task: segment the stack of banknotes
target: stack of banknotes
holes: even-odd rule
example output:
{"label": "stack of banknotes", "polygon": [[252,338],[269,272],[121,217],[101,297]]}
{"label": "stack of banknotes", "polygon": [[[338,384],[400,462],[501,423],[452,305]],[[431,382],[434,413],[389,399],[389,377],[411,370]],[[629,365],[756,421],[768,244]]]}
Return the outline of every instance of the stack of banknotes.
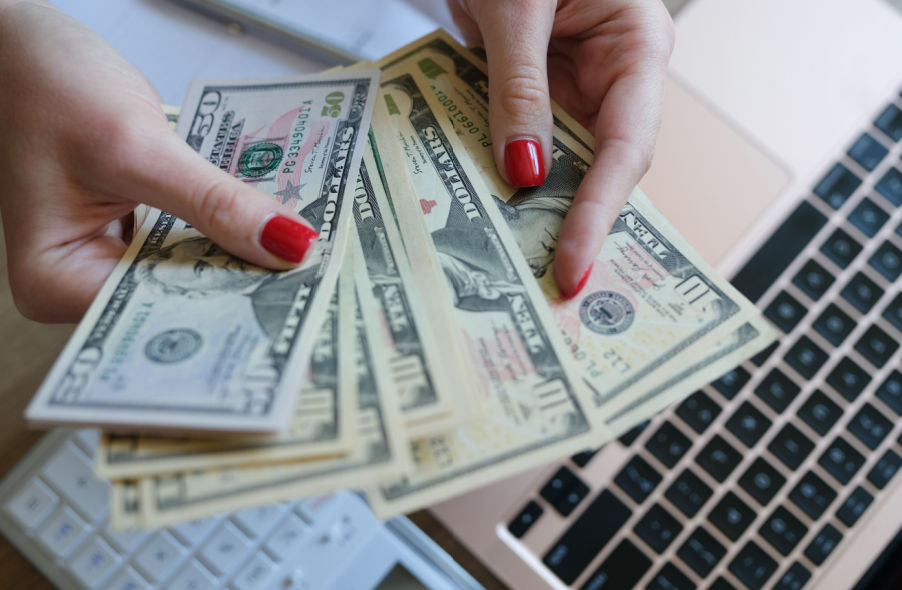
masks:
{"label": "stack of banknotes", "polygon": [[223,511],[348,488],[364,490],[376,514],[385,517],[407,512],[581,450],[598,447],[766,347],[775,338],[756,309],[710,267],[638,189],[630,196],[594,264],[586,286],[575,300],[562,301],[551,273],[559,227],[593,158],[591,135],[555,106],[552,167],[544,185],[522,190],[504,183],[495,167],[488,125],[486,65],[480,56],[438,31],[374,63],[292,79],[195,82],[182,108],[176,129],[207,161],[292,207],[320,232],[313,254],[296,270],[274,273],[233,258],[186,223],[162,211],[151,210],[131,246],[69,342],[26,413],[33,423],[101,426],[106,431],[96,461],[97,473],[113,482],[111,518],[118,527],[167,525]]}

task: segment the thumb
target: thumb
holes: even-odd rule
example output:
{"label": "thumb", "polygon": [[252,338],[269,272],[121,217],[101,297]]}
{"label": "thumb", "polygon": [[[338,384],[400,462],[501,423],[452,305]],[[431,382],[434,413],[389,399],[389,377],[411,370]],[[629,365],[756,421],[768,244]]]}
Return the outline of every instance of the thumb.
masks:
{"label": "thumb", "polygon": [[128,194],[132,199],[151,205],[183,219],[233,255],[267,268],[288,269],[300,263],[313,248],[318,234],[307,221],[292,209],[211,165],[174,133],[168,132],[136,151],[145,155],[137,166],[127,166],[119,181],[119,194]]}
{"label": "thumb", "polygon": [[476,2],[472,9],[485,44],[489,74],[489,112],[494,154],[499,169],[509,182],[516,186],[536,186],[543,182],[550,167],[552,124],[547,71],[547,52],[555,10],[555,2],[547,0],[522,0],[509,2]]}

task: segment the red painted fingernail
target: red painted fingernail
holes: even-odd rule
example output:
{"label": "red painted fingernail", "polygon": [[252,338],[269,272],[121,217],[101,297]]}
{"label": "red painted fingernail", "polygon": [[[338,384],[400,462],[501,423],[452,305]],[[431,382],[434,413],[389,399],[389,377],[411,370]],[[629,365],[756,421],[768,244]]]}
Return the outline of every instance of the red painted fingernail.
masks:
{"label": "red painted fingernail", "polygon": [[564,290],[560,290],[564,300],[570,300],[576,297],[582,290],[585,286],[591,273],[594,266],[593,262],[588,268],[578,283],[573,290],[569,292]]}
{"label": "red painted fingernail", "polygon": [[268,220],[264,226],[260,238],[260,243],[269,252],[289,262],[298,263],[302,260],[319,235],[316,231],[298,221],[282,215],[276,215]]}
{"label": "red painted fingernail", "polygon": [[539,186],[545,179],[544,161],[539,144],[534,139],[522,138],[509,141],[505,148],[505,165],[508,178],[513,185],[520,187]]}

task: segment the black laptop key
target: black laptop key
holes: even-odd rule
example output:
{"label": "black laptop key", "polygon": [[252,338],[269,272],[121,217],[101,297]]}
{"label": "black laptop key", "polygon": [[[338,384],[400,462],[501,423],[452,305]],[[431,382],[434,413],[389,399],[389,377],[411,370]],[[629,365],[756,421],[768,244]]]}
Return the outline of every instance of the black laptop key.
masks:
{"label": "black laptop key", "polygon": [[650,423],[650,420],[646,420],[629,429],[617,439],[623,446],[628,447],[632,445]]}
{"label": "black laptop key", "polygon": [[666,563],[655,576],[646,588],[646,590],[694,590],[696,586],[681,570],[671,563]]}
{"label": "black laptop key", "polygon": [[872,280],[863,273],[859,271],[841,291],[841,295],[845,299],[856,309],[863,314],[868,313],[873,307],[883,294],[883,290]]}
{"label": "black laptop key", "polygon": [[614,482],[629,496],[638,504],[641,504],[661,481],[663,477],[643,459],[637,455],[632,457],[629,461],[614,478]]}
{"label": "black laptop key", "polygon": [[890,168],[875,186],[875,190],[893,205],[898,206],[902,205],[902,173],[896,168]]}
{"label": "black laptop key", "polygon": [[843,413],[841,408],[821,391],[817,389],[806,401],[799,410],[798,414],[801,419],[818,434],[822,436],[826,434]]}
{"label": "black laptop key", "polygon": [[898,330],[902,333],[902,293],[900,293],[888,304],[883,313],[883,317]]}
{"label": "black laptop key", "polygon": [[678,406],[676,412],[684,422],[688,425],[696,432],[700,434],[704,432],[711,423],[720,413],[720,405],[703,392],[697,391]]}
{"label": "black laptop key", "polygon": [[540,495],[563,516],[568,516],[589,492],[588,486],[581,480],[566,466],[561,466],[557,471],[540,490]]}
{"label": "black laptop key", "polygon": [[691,518],[697,513],[712,494],[712,489],[687,468],[677,478],[665,492],[665,496],[680,510],[687,516]]}
{"label": "black laptop key", "polygon": [[867,478],[873,485],[879,489],[883,489],[898,471],[902,463],[902,458],[893,449],[888,449],[877,463],[868,474]]}
{"label": "black laptop key", "polygon": [[899,346],[898,342],[879,327],[875,325],[870,327],[855,345],[855,349],[866,359],[877,368],[883,367],[896,351]]}
{"label": "black laptop key", "polygon": [[818,333],[834,346],[838,347],[853,330],[855,327],[855,323],[851,317],[836,305],[831,302],[814,323],[813,326]]}
{"label": "black laptop key", "polygon": [[588,579],[585,583],[580,590],[632,590],[652,565],[652,561],[629,540],[623,539],[592,575]]}
{"label": "black laptop key", "polygon": [[789,499],[813,520],[817,520],[835,499],[837,494],[834,488],[813,472],[809,470],[789,494]]}
{"label": "black laptop key", "polygon": [[754,520],[757,513],[730,490],[723,497],[715,506],[708,515],[708,520],[732,541],[736,541]]}
{"label": "black laptop key", "polygon": [[896,281],[902,273],[902,251],[890,242],[888,241],[883,243],[871,257],[868,264],[890,282]]}
{"label": "black laptop key", "polygon": [[740,366],[729,371],[713,382],[711,384],[716,390],[728,400],[733,400],[749,380],[751,376],[749,372]]}
{"label": "black laptop key", "polygon": [[847,152],[850,157],[868,171],[872,171],[887,154],[889,150],[867,133],[863,133]]}
{"label": "black laptop key", "polygon": [[609,490],[604,489],[571,526],[563,534],[543,557],[543,563],[566,584],[571,584],[585,569],[591,561],[604,547],[631,516],[631,510]]}
{"label": "black laptop key", "polygon": [[805,556],[809,558],[813,563],[819,566],[823,564],[842,539],[842,534],[832,525],[828,523],[823,528],[804,551]]}
{"label": "black laptop key", "polygon": [[827,291],[834,281],[834,276],[821,265],[813,260],[809,260],[795,276],[792,281],[796,286],[813,300],[816,301]]}
{"label": "black laptop key", "polygon": [[747,297],[756,302],[807,245],[828,219],[807,201],[803,201],[788,217],[738,273],[733,277],[732,284]]}
{"label": "black laptop key", "polygon": [[895,369],[880,386],[876,392],[876,396],[892,409],[897,414],[902,415],[902,373]]}
{"label": "black laptop key", "polygon": [[768,429],[771,423],[769,419],[749,402],[745,401],[729,419],[726,423],[727,429],[743,443],[750,448],[759,440]]}
{"label": "black laptop key", "polygon": [[571,456],[571,460],[579,467],[585,467],[592,458],[597,453],[599,449],[595,449],[589,450],[582,451]]}
{"label": "black laptop key", "polygon": [[508,525],[509,532],[516,538],[520,538],[525,534],[544,512],[543,508],[534,500],[530,500],[524,508],[512,519]]}
{"label": "black laptop key", "polygon": [[785,477],[781,474],[763,459],[759,457],[753,463],[745,473],[740,477],[739,482],[740,486],[761,505],[765,507],[786,481]]}
{"label": "black laptop key", "polygon": [[870,381],[871,377],[861,366],[851,359],[847,357],[840,361],[827,377],[826,382],[848,401],[853,401]]}
{"label": "black laptop key", "polygon": [[753,356],[750,360],[757,368],[763,365],[778,347],[780,343],[779,340],[777,340],[767,347]]}
{"label": "black laptop key", "polygon": [[775,572],[778,566],[777,562],[771,557],[753,541],[749,541],[740,551],[730,564],[728,569],[744,584],[751,590],[759,590]]}
{"label": "black laptop key", "polygon": [[850,223],[869,238],[876,235],[889,218],[889,214],[869,198],[865,197],[861,201],[853,210],[848,217]]}
{"label": "black laptop key", "polygon": [[842,503],[837,511],[836,515],[839,520],[848,527],[852,527],[871,504],[874,498],[870,493],[859,485],[846,500]]}
{"label": "black laptop key", "polygon": [[874,126],[881,130],[891,139],[895,142],[902,140],[902,111],[893,104],[889,104],[886,108],[877,118],[874,122]]}
{"label": "black laptop key", "polygon": [[785,333],[789,333],[801,320],[806,314],[807,308],[785,291],[781,291],[774,299],[764,311],[764,315],[777,327]]}
{"label": "black laptop key", "polygon": [[667,467],[671,468],[675,465],[691,446],[691,441],[670,422],[664,422],[652,436],[647,440],[645,445],[648,450]]}
{"label": "black laptop key", "polygon": [[714,435],[704,448],[697,455],[695,461],[699,465],[718,482],[723,482],[735,468],[742,459],[742,455],[728,443],[719,435]]}
{"label": "black laptop key", "polygon": [[756,395],[760,398],[777,413],[782,413],[800,391],[800,387],[781,371],[775,367],[770,372],[755,389]]}
{"label": "black laptop key", "polygon": [[847,427],[850,432],[870,449],[875,449],[889,433],[893,425],[882,413],[869,403],[866,403],[859,411],[850,422]]}
{"label": "black laptop key", "polygon": [[706,577],[723,557],[727,551],[712,535],[702,528],[697,528],[679,549],[676,554],[693,570],[702,578]]}
{"label": "black laptop key", "polygon": [[839,209],[848,199],[861,183],[861,180],[852,172],[841,163],[836,163],[830,170],[814,188],[814,193],[834,209]]}
{"label": "black laptop key", "polygon": [[821,252],[842,269],[846,268],[858,254],[863,247],[847,233],[841,229],[836,229],[826,241],[821,246]]}
{"label": "black laptop key", "polygon": [[800,430],[790,423],[787,423],[774,438],[768,446],[769,451],[788,467],[793,470],[797,469],[814,448],[814,443],[805,436]]}
{"label": "black laptop key", "polygon": [[683,528],[678,520],[659,504],[655,503],[645,514],[641,520],[637,523],[634,529],[635,533],[657,553],[663,553],[674,539],[679,535]]}
{"label": "black laptop key", "polygon": [[811,340],[811,339],[803,334],[784,356],[784,360],[803,377],[807,379],[811,379],[823,365],[828,358],[828,354]]}
{"label": "black laptop key", "polygon": [[848,483],[858,470],[864,464],[865,458],[847,442],[841,438],[837,438],[827,449],[821,456],[818,462],[826,471],[842,484]]}
{"label": "black laptop key", "polygon": [[708,590],[736,590],[735,586],[734,586],[721,576],[719,576],[713,583]]}
{"label": "black laptop key", "polygon": [[797,518],[783,506],[779,506],[758,530],[759,534],[780,553],[785,556],[791,552],[807,532],[807,527]]}
{"label": "black laptop key", "polygon": [[812,575],[810,571],[799,562],[795,562],[780,578],[774,586],[774,590],[801,590],[810,579]]}

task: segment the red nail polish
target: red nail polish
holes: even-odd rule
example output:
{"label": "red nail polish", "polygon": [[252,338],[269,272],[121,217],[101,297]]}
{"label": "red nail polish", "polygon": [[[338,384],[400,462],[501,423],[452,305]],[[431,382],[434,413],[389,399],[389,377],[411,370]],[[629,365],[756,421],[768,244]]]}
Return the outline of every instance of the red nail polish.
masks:
{"label": "red nail polish", "polygon": [[300,222],[285,216],[277,215],[267,221],[262,230],[260,238],[261,245],[269,252],[285,260],[295,263],[300,262],[318,237],[318,233]]}
{"label": "red nail polish", "polygon": [[544,161],[539,144],[534,139],[522,138],[509,141],[505,148],[505,164],[507,176],[512,185],[521,187],[539,186],[545,179]]}
{"label": "red nail polish", "polygon": [[561,293],[564,300],[570,300],[576,297],[582,290],[585,286],[591,273],[594,266],[593,262],[588,268],[572,292],[561,290]]}

